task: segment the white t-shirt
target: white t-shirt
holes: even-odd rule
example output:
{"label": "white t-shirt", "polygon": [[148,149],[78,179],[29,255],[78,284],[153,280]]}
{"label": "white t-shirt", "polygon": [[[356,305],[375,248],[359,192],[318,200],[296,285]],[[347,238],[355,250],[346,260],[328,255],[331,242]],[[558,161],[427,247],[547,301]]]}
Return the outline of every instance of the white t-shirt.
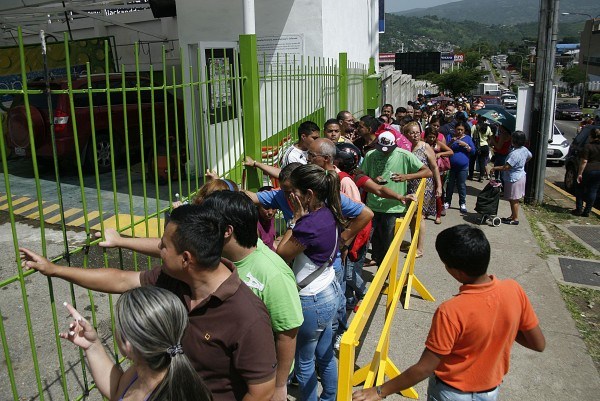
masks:
{"label": "white t-shirt", "polygon": [[298,162],[303,164],[307,164],[307,152],[300,149],[295,145],[291,145],[285,152],[281,160],[280,167],[282,168],[293,162]]}

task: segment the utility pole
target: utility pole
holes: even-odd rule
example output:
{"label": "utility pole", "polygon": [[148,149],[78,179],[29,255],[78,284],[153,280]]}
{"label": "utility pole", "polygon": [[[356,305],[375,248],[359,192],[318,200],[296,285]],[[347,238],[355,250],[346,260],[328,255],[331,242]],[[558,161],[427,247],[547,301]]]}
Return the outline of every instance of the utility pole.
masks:
{"label": "utility pole", "polygon": [[529,129],[529,135],[533,159],[526,165],[527,177],[525,199],[525,203],[543,203],[543,198],[548,139],[548,134],[552,128],[553,116],[552,104],[553,100],[553,90],[555,55],[557,37],[559,13],[559,0],[541,0],[538,35],[538,40],[536,48],[536,71],[533,104]]}

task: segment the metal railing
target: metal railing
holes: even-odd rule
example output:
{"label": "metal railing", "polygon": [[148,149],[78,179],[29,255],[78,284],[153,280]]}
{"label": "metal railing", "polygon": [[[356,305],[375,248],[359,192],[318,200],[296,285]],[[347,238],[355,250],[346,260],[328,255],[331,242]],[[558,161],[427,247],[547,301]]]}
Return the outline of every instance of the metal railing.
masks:
{"label": "metal railing", "polygon": [[[67,300],[80,309],[98,330],[115,360],[122,361],[114,338],[113,296],[96,293],[22,269],[18,248],[27,246],[60,264],[82,266],[119,266],[123,269],[146,269],[158,261],[121,250],[105,251],[96,246],[101,239],[94,234],[113,228],[125,235],[140,237],[161,236],[165,213],[174,201],[190,199],[203,183],[205,169],[214,169],[221,176],[240,182],[243,156],[247,155],[273,162],[286,139],[295,140],[298,123],[311,119],[319,125],[339,112],[341,92],[351,93],[353,111],[361,113],[365,71],[357,64],[352,66],[342,54],[339,60],[280,55],[269,58],[256,54],[256,38],[252,35],[240,35],[239,49],[205,49],[181,54],[180,66],[168,65],[164,49],[160,65],[145,72],[139,71],[138,46],[133,48],[136,58],[136,71],[113,73],[108,42],[104,47],[104,72],[91,74],[89,63],[77,68],[86,72],[76,76],[70,56],[70,45],[65,35],[64,45],[66,77],[62,79],[47,79],[31,83],[27,81],[27,56],[19,33],[19,62],[23,87],[17,90],[0,89],[0,96],[10,95],[22,102],[20,120],[9,118],[8,126],[0,125],[0,153],[4,190],[0,189],[0,217],[6,217],[10,226],[9,242],[6,246],[8,256],[0,270],[0,337],[5,364],[0,369],[0,393],[6,399],[100,399],[85,365],[82,353],[69,344],[64,348],[58,335],[69,321],[60,303]],[[353,70],[342,91],[341,70],[349,70]],[[248,180],[253,189],[263,180],[257,175]],[[17,158],[15,153],[26,154],[27,158]]]}

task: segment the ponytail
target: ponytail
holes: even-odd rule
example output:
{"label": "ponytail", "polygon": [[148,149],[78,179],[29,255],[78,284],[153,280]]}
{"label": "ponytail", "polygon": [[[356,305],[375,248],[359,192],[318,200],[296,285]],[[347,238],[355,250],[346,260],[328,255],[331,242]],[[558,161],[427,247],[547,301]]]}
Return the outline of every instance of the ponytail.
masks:
{"label": "ponytail", "polygon": [[149,401],[167,400],[172,401],[212,401],[212,395],[192,366],[181,345],[181,340],[188,323],[187,311],[181,300],[169,291],[157,287],[143,286],[123,293],[116,303],[116,316],[115,323],[117,332],[131,344],[137,355],[144,359],[150,369],[157,371],[167,370],[163,379],[150,396]]}
{"label": "ponytail", "polygon": [[336,220],[342,227],[346,227],[346,221],[343,216],[341,206],[341,189],[340,180],[338,174],[333,171],[325,170],[325,179],[327,187],[327,194],[326,201],[327,205],[332,212]]}
{"label": "ponytail", "polygon": [[194,369],[186,355],[182,354],[178,354],[171,357],[171,361],[166,374],[159,386],[155,390],[148,401],[159,401],[163,400],[176,401],[212,401],[212,395],[198,374]]}
{"label": "ponytail", "polygon": [[346,222],[341,211],[340,186],[340,181],[338,175],[333,171],[329,171],[313,164],[307,164],[299,167],[292,172],[290,179],[292,186],[304,193],[311,189],[319,201],[325,202],[327,207],[331,210],[336,220],[340,225],[345,226]]}

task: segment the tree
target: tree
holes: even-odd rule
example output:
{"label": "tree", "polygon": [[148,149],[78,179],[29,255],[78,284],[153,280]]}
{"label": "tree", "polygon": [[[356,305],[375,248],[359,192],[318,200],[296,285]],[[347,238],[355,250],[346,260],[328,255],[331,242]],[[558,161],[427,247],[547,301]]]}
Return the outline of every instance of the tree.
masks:
{"label": "tree", "polygon": [[442,74],[434,74],[436,75],[428,74],[427,78],[437,85],[441,90],[448,91],[454,94],[464,93],[468,93],[477,88],[478,83],[482,80],[484,73],[483,71],[472,69],[458,69],[453,71],[449,71]]}
{"label": "tree", "polygon": [[574,86],[578,84],[584,83],[586,79],[585,72],[578,67],[574,66],[563,69],[562,74],[561,80],[566,83],[569,87],[572,92]]}

